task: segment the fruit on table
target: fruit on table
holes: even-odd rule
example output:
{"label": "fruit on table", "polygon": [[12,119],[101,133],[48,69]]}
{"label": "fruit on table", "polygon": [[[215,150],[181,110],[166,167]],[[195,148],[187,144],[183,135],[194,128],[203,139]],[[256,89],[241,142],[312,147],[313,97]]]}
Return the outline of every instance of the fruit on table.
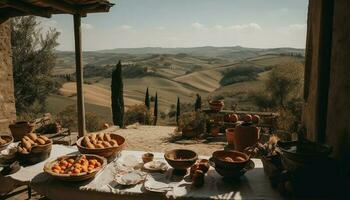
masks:
{"label": "fruit on table", "polygon": [[251,122],[252,120],[252,115],[248,114],[245,114],[243,117],[243,121],[246,122]]}
{"label": "fruit on table", "polygon": [[80,156],[77,160],[71,158],[65,159],[59,159],[57,163],[52,166],[51,169],[54,173],[63,174],[77,174],[86,172],[90,172],[97,168],[101,167],[101,163],[96,159],[89,159],[84,155]]}
{"label": "fruit on table", "polygon": [[260,116],[258,115],[253,115],[252,118],[252,122],[256,124],[258,124],[260,121]]}
{"label": "fruit on table", "polygon": [[237,114],[232,113],[231,115],[230,113],[228,117],[230,122],[235,123],[237,122],[239,118]]}
{"label": "fruit on table", "polygon": [[81,144],[83,144],[81,145],[89,149],[99,149],[111,147],[117,147],[119,146],[117,141],[111,138],[110,134],[108,133],[101,133],[95,134],[97,133],[93,133],[83,137]]}
{"label": "fruit on table", "polygon": [[42,135],[38,136],[34,133],[28,133],[22,138],[20,143],[19,144],[17,148],[18,150],[18,152],[23,153],[25,154],[30,152],[33,147],[47,144],[51,143],[51,140],[45,136]]}

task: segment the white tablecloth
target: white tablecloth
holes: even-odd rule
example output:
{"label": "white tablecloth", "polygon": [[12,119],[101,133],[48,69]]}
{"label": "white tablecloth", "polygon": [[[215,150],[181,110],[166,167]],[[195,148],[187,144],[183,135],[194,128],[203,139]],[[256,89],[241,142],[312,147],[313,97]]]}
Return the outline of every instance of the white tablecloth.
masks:
{"label": "white tablecloth", "polygon": [[[175,187],[173,190],[166,193],[159,193],[149,192],[144,189],[142,183],[134,187],[123,189],[112,189],[106,185],[113,180],[114,176],[112,172],[115,163],[111,163],[100,173],[93,180],[79,183],[69,183],[56,180],[46,174],[42,173],[42,168],[34,174],[30,176],[26,174],[26,178],[34,177],[31,182],[32,188],[37,192],[53,200],[81,199],[87,200],[92,199],[140,199],[144,200],[149,199],[165,199],[169,198],[188,199],[271,199],[282,199],[278,192],[272,189],[269,181],[263,171],[263,167],[261,161],[257,159],[253,159],[255,165],[255,169],[248,171],[242,179],[238,182],[224,182],[221,176],[211,167],[205,178],[205,183],[203,187],[199,188],[192,187],[190,183],[178,177],[171,177]],[[132,154],[140,159],[143,152],[135,151],[122,151],[121,157],[114,162],[117,162],[125,156]],[[56,150],[60,152],[59,156],[64,152],[70,153],[72,149],[60,145]],[[164,154],[155,152],[155,159],[162,159]]]}

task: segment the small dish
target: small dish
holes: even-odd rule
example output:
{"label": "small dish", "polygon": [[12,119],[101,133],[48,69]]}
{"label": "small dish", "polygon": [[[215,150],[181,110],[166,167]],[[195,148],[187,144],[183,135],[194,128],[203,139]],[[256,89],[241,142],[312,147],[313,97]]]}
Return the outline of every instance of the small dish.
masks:
{"label": "small dish", "polygon": [[166,171],[168,168],[167,164],[165,162],[161,161],[150,161],[152,162],[148,162],[144,164],[143,168],[150,171]]}
{"label": "small dish", "polygon": [[144,163],[147,163],[152,161],[154,157],[154,154],[150,153],[146,153],[142,155],[142,159]]}
{"label": "small dish", "polygon": [[145,174],[141,172],[135,171],[131,172],[129,172],[120,176],[116,176],[115,179],[116,182],[121,185],[128,186],[135,185],[141,182],[145,179]]}

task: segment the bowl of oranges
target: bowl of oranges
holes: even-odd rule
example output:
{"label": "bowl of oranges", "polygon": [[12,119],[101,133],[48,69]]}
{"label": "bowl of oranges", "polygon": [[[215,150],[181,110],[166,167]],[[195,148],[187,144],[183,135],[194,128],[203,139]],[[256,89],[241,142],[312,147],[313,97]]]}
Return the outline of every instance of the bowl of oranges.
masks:
{"label": "bowl of oranges", "polygon": [[52,161],[47,162],[44,166],[44,171],[50,175],[60,180],[67,181],[81,181],[91,179],[104,167],[107,163],[106,159],[100,156],[96,155],[84,154],[78,155],[68,155],[62,156]]}

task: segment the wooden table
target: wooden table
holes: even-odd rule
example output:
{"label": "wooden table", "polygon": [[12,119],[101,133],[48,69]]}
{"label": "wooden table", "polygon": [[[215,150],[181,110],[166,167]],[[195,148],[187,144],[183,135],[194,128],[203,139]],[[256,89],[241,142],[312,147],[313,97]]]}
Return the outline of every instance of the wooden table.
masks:
{"label": "wooden table", "polygon": [[[196,188],[192,187],[190,182],[187,182],[181,178],[175,178],[173,190],[167,193],[159,193],[149,192],[144,189],[142,184],[136,185],[135,187],[119,189],[112,189],[106,185],[113,181],[114,176],[112,172],[113,168],[117,162],[121,162],[125,156],[132,155],[139,159],[144,152],[136,151],[122,151],[121,156],[116,161],[109,164],[93,180],[79,183],[69,183],[56,180],[39,170],[37,171],[35,176],[31,181],[31,187],[38,193],[54,200],[80,199],[88,200],[91,199],[139,199],[142,197],[143,200],[150,199],[171,199],[175,198],[180,199],[282,199],[278,192],[272,189],[268,179],[264,174],[262,164],[259,159],[253,159],[256,168],[245,174],[239,182],[232,182],[230,183],[223,181],[222,177],[212,168],[210,169],[205,177],[205,185],[201,188]],[[155,159],[163,159],[163,153],[155,153]],[[61,152],[68,147],[59,146]],[[170,169],[167,173],[171,173]],[[55,152],[58,149],[54,148]]]}

